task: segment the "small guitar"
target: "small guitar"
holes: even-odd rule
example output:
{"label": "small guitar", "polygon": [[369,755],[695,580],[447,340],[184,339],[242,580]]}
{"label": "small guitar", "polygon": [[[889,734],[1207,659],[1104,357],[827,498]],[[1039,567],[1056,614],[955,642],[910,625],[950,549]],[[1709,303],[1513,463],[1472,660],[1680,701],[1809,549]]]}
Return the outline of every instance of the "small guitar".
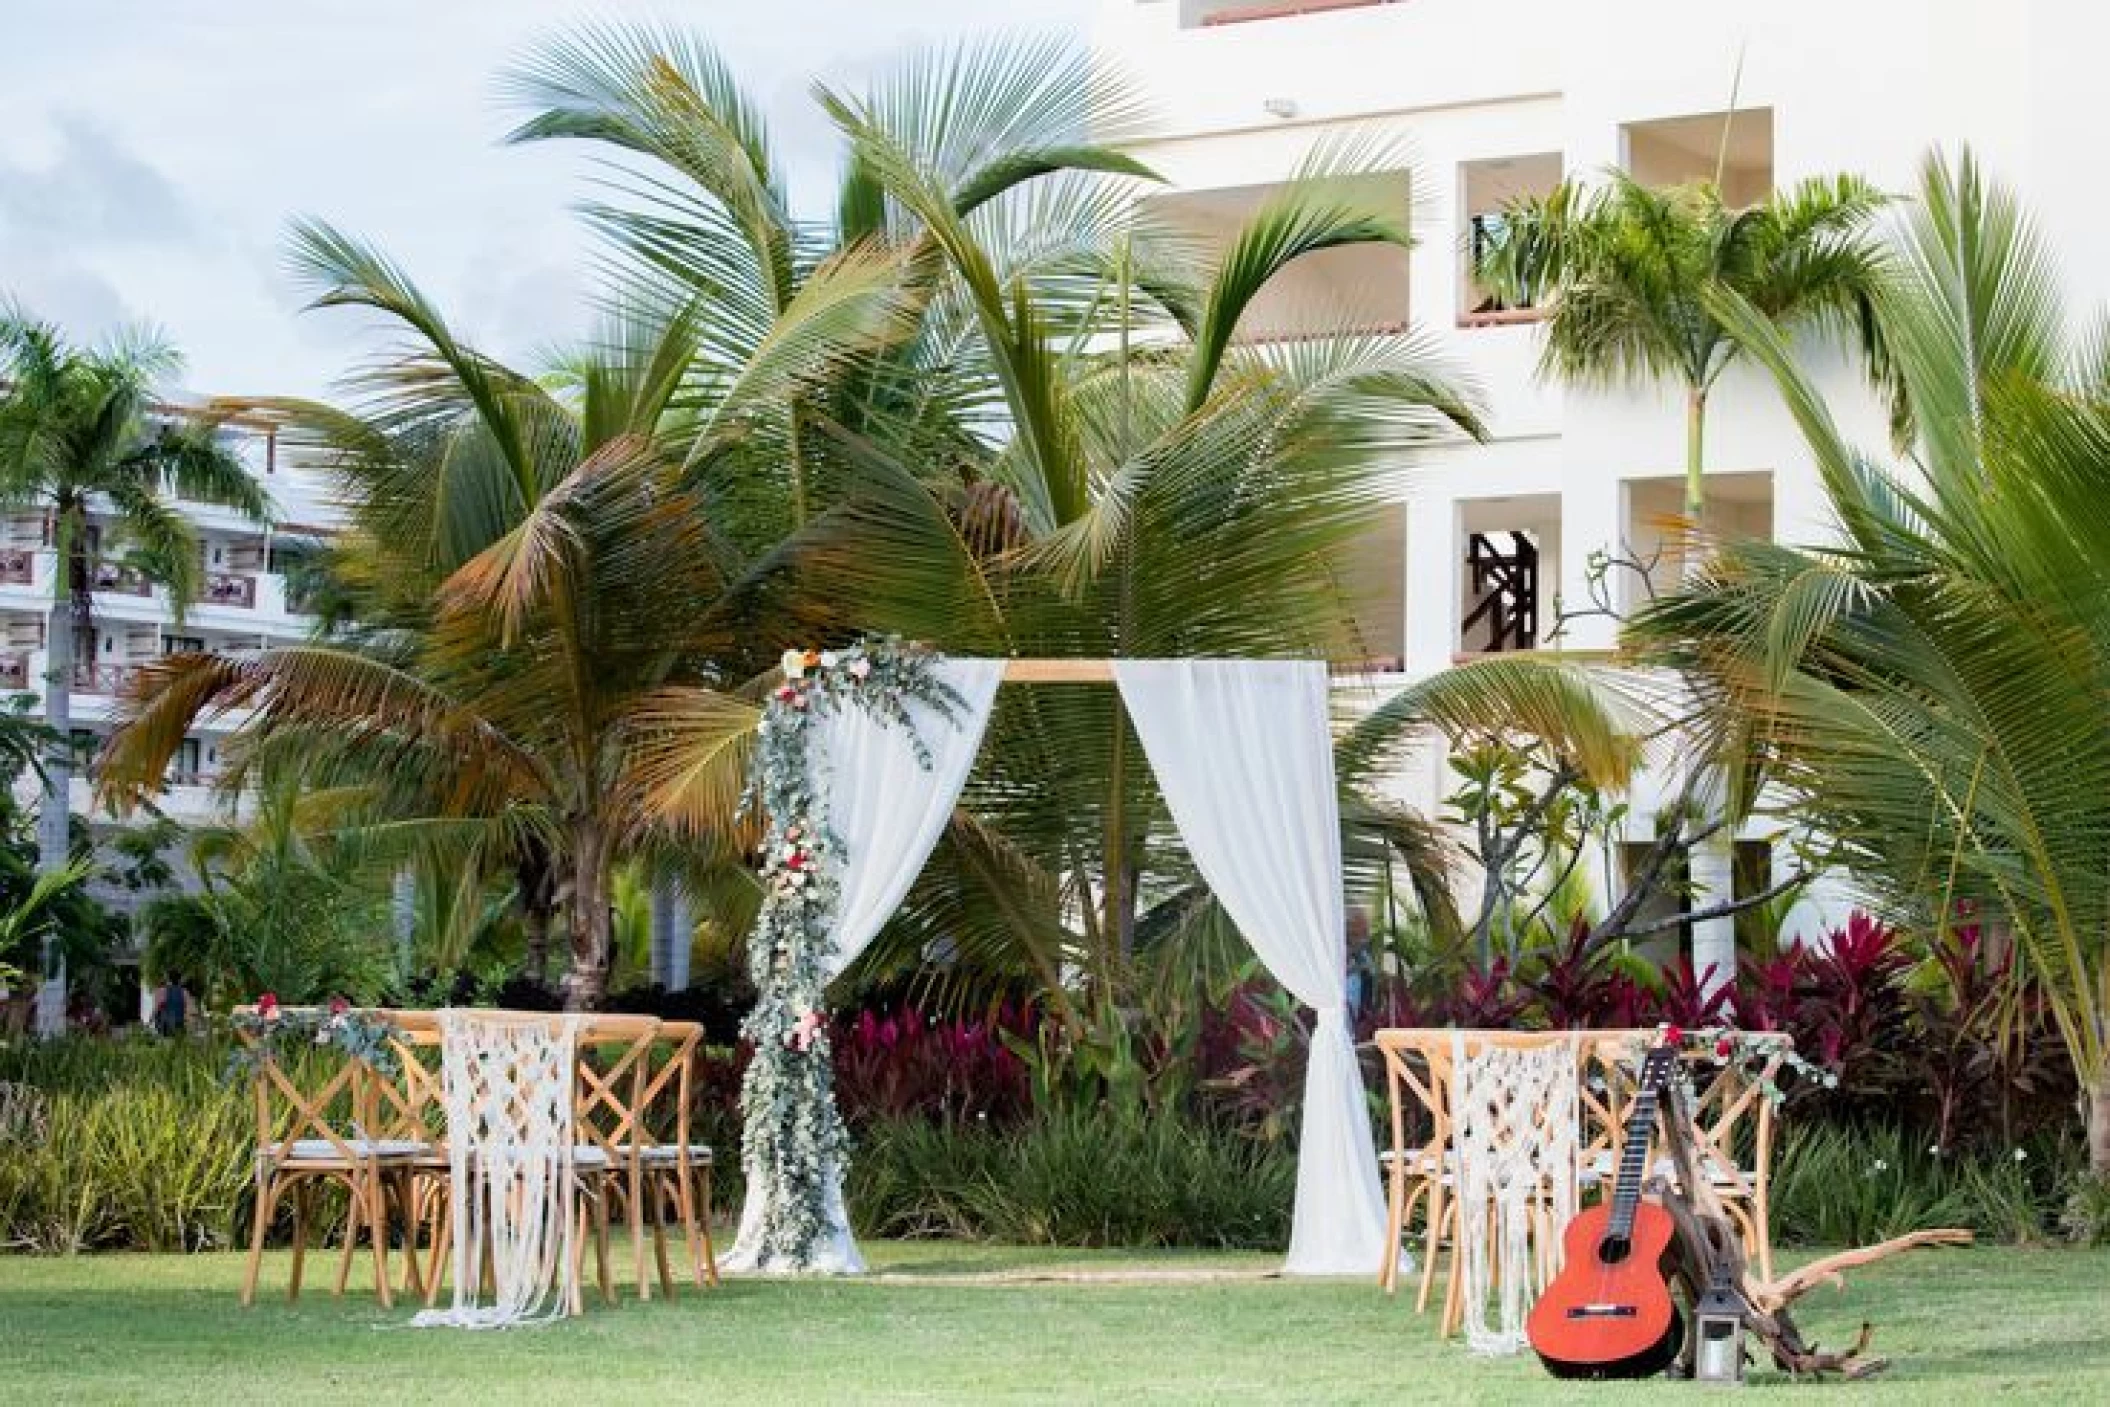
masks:
{"label": "small guitar", "polygon": [[1670,1079],[1679,1052],[1671,1045],[1659,1044],[1643,1060],[1612,1198],[1579,1214],[1565,1230],[1563,1270],[1539,1297],[1525,1324],[1528,1340],[1550,1373],[1566,1378],[1640,1378],[1660,1373],[1676,1357],[1683,1327],[1664,1270],[1674,1232],[1672,1217],[1657,1201],[1641,1197],[1661,1091]]}

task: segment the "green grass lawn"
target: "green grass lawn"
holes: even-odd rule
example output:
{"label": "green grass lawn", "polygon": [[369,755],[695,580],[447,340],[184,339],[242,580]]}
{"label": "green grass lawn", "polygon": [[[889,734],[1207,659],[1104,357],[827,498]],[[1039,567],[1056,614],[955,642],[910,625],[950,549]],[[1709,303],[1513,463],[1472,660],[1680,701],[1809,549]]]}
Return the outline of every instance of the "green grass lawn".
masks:
{"label": "green grass lawn", "polygon": [[[1169,1283],[963,1283],[964,1276],[1053,1268],[1260,1271],[1272,1257],[1050,1252],[938,1244],[868,1246],[878,1280],[729,1283],[713,1293],[591,1311],[581,1322],[496,1334],[409,1330],[363,1295],[283,1301],[283,1257],[266,1267],[272,1292],[246,1313],[235,1303],[242,1262],[235,1255],[0,1258],[0,1400],[19,1402],[471,1401],[592,1403],[667,1400],[851,1402],[1009,1398],[1200,1401],[1622,1402],[1692,1394],[1690,1384],[1556,1385],[1529,1360],[1484,1361],[1440,1340],[1406,1295],[1389,1301],[1370,1284],[1245,1278]],[[1756,1381],[1771,1393],[1800,1392],[1827,1403],[1878,1400],[1962,1404],[1990,1397],[2049,1403],[2110,1403],[2110,1252],[1991,1250],[1920,1253],[1855,1275],[1846,1294],[1819,1291],[1805,1303],[1804,1325],[1821,1342],[1838,1343],[1871,1318],[1894,1368],[1873,1382],[1795,1388],[1768,1368]]]}

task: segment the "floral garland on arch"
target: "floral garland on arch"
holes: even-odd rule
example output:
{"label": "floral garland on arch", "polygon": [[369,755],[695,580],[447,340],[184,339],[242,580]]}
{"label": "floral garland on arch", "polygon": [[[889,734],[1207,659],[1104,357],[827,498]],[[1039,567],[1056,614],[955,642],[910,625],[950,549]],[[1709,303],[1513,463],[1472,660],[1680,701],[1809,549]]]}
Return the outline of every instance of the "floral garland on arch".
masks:
{"label": "floral garland on arch", "polygon": [[889,637],[830,651],[788,651],[782,659],[783,683],[771,694],[758,730],[759,745],[744,804],[766,821],[759,866],[765,897],[749,946],[749,972],[759,995],[741,1030],[754,1050],[742,1083],[743,1163],[751,1187],[763,1190],[758,1265],[807,1268],[827,1232],[831,1176],[844,1169],[851,1144],[834,1097],[831,1045],[825,1011],[826,960],[834,949],[841,849],[826,815],[826,779],[813,764],[816,717],[829,709],[857,707],[906,732],[919,764],[933,765],[927,746],[915,731],[908,705],[921,702],[948,717],[963,701],[936,671],[936,653]]}

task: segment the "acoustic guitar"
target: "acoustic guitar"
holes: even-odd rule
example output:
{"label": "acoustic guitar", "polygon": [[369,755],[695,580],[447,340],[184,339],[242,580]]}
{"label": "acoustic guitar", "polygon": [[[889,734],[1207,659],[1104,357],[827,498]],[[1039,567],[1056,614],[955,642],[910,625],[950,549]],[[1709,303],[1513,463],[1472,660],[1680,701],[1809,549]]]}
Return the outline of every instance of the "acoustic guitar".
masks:
{"label": "acoustic guitar", "polygon": [[1677,1355],[1683,1323],[1671,1295],[1665,1268],[1674,1232],[1674,1221],[1660,1203],[1642,1196],[1661,1090],[1666,1087],[1679,1052],[1660,1043],[1644,1057],[1611,1199],[1576,1215],[1565,1232],[1563,1269],[1539,1297],[1526,1322],[1527,1339],[1549,1372],[1563,1378],[1641,1378],[1663,1371]]}

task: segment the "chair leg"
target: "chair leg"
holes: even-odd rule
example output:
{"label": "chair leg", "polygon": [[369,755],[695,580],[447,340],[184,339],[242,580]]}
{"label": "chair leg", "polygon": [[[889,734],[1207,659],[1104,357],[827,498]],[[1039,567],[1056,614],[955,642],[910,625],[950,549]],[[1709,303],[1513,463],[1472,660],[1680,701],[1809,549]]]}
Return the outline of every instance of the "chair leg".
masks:
{"label": "chair leg", "polygon": [[436,1207],[433,1214],[437,1222],[431,1241],[426,1277],[425,1302],[428,1308],[436,1306],[440,1287],[451,1257],[453,1227],[451,1198],[442,1187],[435,1197]]}
{"label": "chair leg", "polygon": [[368,1232],[374,1267],[374,1280],[379,1300],[384,1309],[392,1308],[394,1299],[388,1267],[388,1248],[389,1220],[386,1211],[384,1172],[376,1169],[364,1180],[369,1206]]}
{"label": "chair leg", "polygon": [[627,1175],[625,1193],[626,1216],[632,1244],[634,1279],[640,1301],[650,1301],[652,1294],[647,1269],[645,1218],[652,1213],[646,1204],[644,1182],[640,1162],[633,1156]]}
{"label": "chair leg", "polygon": [[348,1182],[348,1202],[343,1244],[333,1290],[333,1297],[342,1297],[346,1291],[352,1265],[356,1257],[359,1232],[365,1213],[365,1199],[357,1180]]}
{"label": "chair leg", "polygon": [[1769,1283],[1774,1280],[1773,1255],[1770,1233],[1770,1209],[1767,1189],[1762,1182],[1755,1190],[1752,1205],[1752,1217],[1755,1233],[1757,1255],[1761,1276]]}
{"label": "chair leg", "polygon": [[[1424,1259],[1416,1304],[1416,1313],[1425,1313],[1432,1293],[1436,1264],[1444,1232],[1446,1216],[1451,1214],[1451,1205],[1443,1195],[1443,1185],[1440,1177],[1432,1177],[1429,1184],[1429,1194],[1425,1212],[1426,1228]],[[1454,1236],[1452,1243],[1452,1255],[1456,1256],[1456,1241]]]}
{"label": "chair leg", "polygon": [[720,1283],[711,1231],[712,1191],[712,1168],[707,1164],[701,1171],[701,1205],[698,1210],[697,1225],[700,1232],[701,1247],[709,1285],[716,1288]]}
{"label": "chair leg", "polygon": [[309,1178],[301,1178],[293,1187],[294,1212],[293,1255],[289,1279],[288,1302],[297,1301],[302,1282],[306,1248],[306,1240],[311,1211],[313,1181]]}
{"label": "chair leg", "polygon": [[651,1233],[654,1259],[661,1293],[671,1300],[675,1294],[674,1281],[670,1271],[667,1249],[666,1223],[664,1213],[668,1188],[664,1175],[655,1174],[649,1181],[646,1193],[648,1214],[651,1220]]}
{"label": "chair leg", "polygon": [[1402,1161],[1395,1150],[1394,1160],[1388,1170],[1388,1216],[1385,1249],[1379,1269],[1379,1284],[1387,1295],[1395,1294],[1397,1289],[1399,1253],[1406,1213],[1405,1171]]}
{"label": "chair leg", "polygon": [[277,1182],[260,1164],[257,1173],[251,1239],[244,1281],[240,1296],[240,1304],[246,1308],[252,1306],[260,1273],[264,1243],[280,1191]]}
{"label": "chair leg", "polygon": [[597,1271],[605,1303],[612,1307],[619,1302],[611,1270],[610,1249],[610,1218],[609,1197],[610,1189],[605,1181],[594,1202],[594,1247]]}
{"label": "chair leg", "polygon": [[674,1179],[678,1215],[682,1224],[684,1240],[683,1244],[691,1262],[692,1273],[697,1287],[702,1289],[704,1282],[701,1254],[695,1215],[695,1178],[685,1162],[677,1162]]}
{"label": "chair leg", "polygon": [[572,1216],[573,1230],[570,1283],[567,1299],[567,1312],[572,1317],[581,1317],[584,1311],[584,1302],[582,1289],[584,1252],[588,1233],[588,1211],[582,1196],[575,1200]]}

